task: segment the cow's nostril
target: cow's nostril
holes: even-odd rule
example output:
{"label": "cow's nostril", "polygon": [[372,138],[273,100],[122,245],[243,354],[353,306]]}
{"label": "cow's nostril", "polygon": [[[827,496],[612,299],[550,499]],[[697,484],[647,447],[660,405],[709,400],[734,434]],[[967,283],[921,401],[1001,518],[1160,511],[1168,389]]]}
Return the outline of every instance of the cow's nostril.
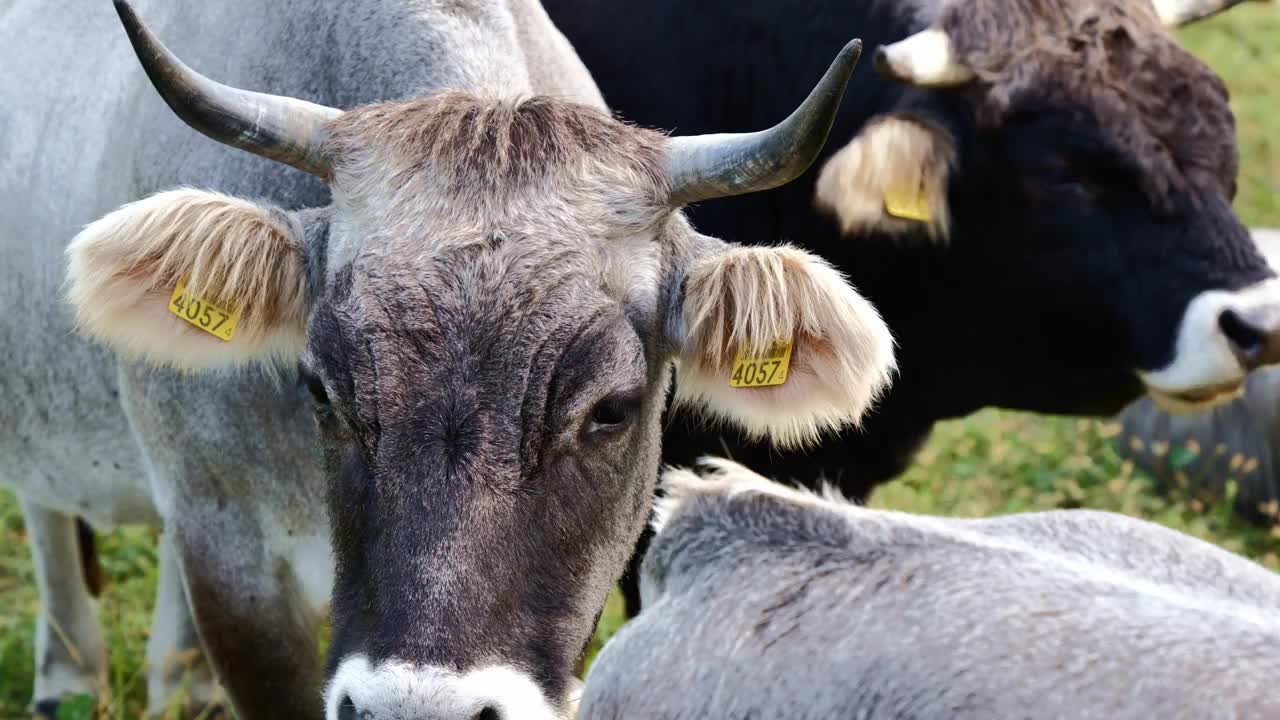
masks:
{"label": "cow's nostril", "polygon": [[360,716],[357,712],[355,705],[349,696],[344,696],[339,704],[338,713],[338,720],[361,720]]}
{"label": "cow's nostril", "polygon": [[486,707],[475,715],[471,720],[502,720],[500,713],[494,707]]}
{"label": "cow's nostril", "polygon": [[1219,327],[1232,345],[1234,351],[1244,366],[1248,369],[1257,367],[1267,346],[1267,338],[1265,334],[1246,320],[1233,310],[1227,309],[1219,316]]}

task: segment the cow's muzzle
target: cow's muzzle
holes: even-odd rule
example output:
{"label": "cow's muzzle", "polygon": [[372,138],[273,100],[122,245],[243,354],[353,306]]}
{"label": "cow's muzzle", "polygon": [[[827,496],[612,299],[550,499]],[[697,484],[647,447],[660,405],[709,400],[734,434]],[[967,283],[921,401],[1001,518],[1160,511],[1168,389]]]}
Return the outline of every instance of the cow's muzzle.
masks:
{"label": "cow's muzzle", "polygon": [[577,693],[559,703],[552,703],[529,674],[509,666],[497,665],[461,673],[442,667],[418,665],[396,660],[388,660],[371,663],[364,655],[352,655],[343,660],[328,686],[325,699],[327,720],[563,720],[572,716]]}
{"label": "cow's muzzle", "polygon": [[1158,404],[1171,411],[1184,411],[1202,408],[1237,396],[1248,373],[1258,368],[1280,363],[1280,279],[1272,278],[1237,291],[1207,291],[1194,298],[1185,312],[1178,333],[1173,361],[1158,371],[1139,373]]}

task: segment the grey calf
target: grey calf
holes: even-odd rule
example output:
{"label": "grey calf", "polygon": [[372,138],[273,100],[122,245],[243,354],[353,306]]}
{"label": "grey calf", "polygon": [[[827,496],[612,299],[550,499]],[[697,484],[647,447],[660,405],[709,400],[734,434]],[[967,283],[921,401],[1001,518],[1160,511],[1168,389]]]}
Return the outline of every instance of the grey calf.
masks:
{"label": "grey calf", "polygon": [[873,510],[785,488],[730,462],[719,461],[709,479],[673,470],[655,520],[660,529],[643,566],[644,611],[608,644],[589,674],[579,717],[585,720],[613,718],[1196,718],[1280,718],[1280,577],[1242,558],[1166,528],[1119,515],[1089,511],[1063,511],[981,519],[951,519]]}

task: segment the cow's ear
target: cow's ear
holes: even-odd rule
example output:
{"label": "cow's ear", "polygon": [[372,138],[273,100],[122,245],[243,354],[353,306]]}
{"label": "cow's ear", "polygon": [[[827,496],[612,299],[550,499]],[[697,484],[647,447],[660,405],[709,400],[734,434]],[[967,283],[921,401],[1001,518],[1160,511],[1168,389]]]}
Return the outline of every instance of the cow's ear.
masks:
{"label": "cow's ear", "polygon": [[905,115],[885,114],[871,119],[853,140],[829,159],[822,169],[815,191],[817,206],[837,219],[844,234],[875,233],[902,235],[925,231],[934,241],[943,242],[948,238],[950,220],[947,199],[947,185],[956,155],[951,135],[939,126]]}
{"label": "cow's ear", "polygon": [[124,206],[86,227],[69,245],[68,296],[82,330],[128,356],[142,358],[155,364],[196,370],[297,358],[305,342],[307,280],[303,229],[297,217],[280,209],[216,193],[184,189],[161,193]]}
{"label": "cow's ear", "polygon": [[681,405],[702,408],[711,415],[737,424],[751,437],[767,437],[780,446],[795,446],[815,442],[825,431],[856,423],[886,386],[895,367],[891,334],[873,306],[853,289],[841,274],[820,258],[791,246],[775,247],[732,247],[702,256],[687,272],[677,333],[681,342],[676,399]]}

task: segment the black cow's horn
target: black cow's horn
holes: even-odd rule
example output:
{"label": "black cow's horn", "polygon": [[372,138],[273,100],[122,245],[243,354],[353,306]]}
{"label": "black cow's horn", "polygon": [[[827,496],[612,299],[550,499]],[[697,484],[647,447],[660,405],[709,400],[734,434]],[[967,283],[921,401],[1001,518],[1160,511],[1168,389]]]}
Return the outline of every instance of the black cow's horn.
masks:
{"label": "black cow's horn", "polygon": [[139,60],[156,89],[174,113],[193,128],[218,141],[286,164],[320,177],[328,177],[329,165],[321,150],[326,124],[341,114],[339,110],[291,98],[241,90],[218,83],[197,73],[184,64],[145,27],[126,0],[114,0],[114,4]]}
{"label": "black cow's horn", "polygon": [[774,188],[793,180],[810,167],[824,145],[850,77],[861,53],[861,40],[853,40],[843,48],[819,83],[796,111],[774,128],[753,133],[676,137],[669,140],[670,176],[673,204],[682,205],[700,200],[737,195]]}
{"label": "black cow's horn", "polygon": [[878,47],[874,59],[876,71],[886,77],[916,86],[937,88],[961,85],[974,79],[974,72],[956,57],[950,38],[944,30],[937,28],[928,28],[895,43]]}
{"label": "black cow's horn", "polygon": [[1168,27],[1173,28],[1194,22],[1226,10],[1247,0],[1153,0],[1157,14],[1163,24]]}

